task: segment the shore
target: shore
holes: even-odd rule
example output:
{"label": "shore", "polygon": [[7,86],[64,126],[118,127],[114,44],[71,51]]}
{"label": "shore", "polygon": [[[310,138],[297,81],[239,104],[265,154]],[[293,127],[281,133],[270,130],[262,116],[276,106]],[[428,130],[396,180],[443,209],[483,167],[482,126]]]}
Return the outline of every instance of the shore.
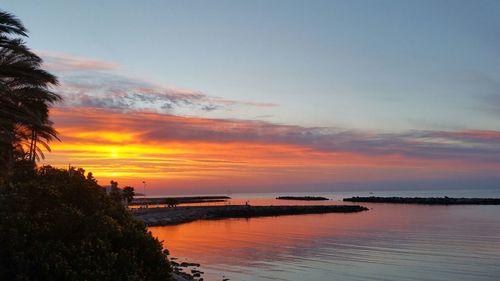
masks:
{"label": "shore", "polygon": [[143,221],[148,226],[157,226],[174,225],[199,220],[209,220],[229,218],[243,218],[288,215],[312,214],[335,213],[348,213],[359,212],[368,210],[368,208],[357,205],[342,205],[296,206],[260,206],[238,205],[230,205],[228,206],[198,206],[194,207],[190,206],[182,207],[137,209],[133,210],[133,214],[139,219]]}
{"label": "shore", "polygon": [[201,203],[224,202],[231,198],[227,196],[191,196],[187,197],[185,196],[183,197],[166,197],[144,198],[139,198],[141,197],[136,198],[129,204],[130,206],[153,205],[175,205],[182,204]]}
{"label": "shore", "polygon": [[416,204],[439,205],[500,205],[500,198],[461,198],[439,197],[378,197],[372,196],[370,197],[358,197],[344,198],[343,201],[350,202],[378,203],[408,204]]}

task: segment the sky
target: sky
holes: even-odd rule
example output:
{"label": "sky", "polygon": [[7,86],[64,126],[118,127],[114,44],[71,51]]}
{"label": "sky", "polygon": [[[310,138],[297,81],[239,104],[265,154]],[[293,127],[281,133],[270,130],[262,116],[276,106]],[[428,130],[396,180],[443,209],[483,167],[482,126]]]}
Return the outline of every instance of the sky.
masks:
{"label": "sky", "polygon": [[366,189],[459,188],[500,187],[500,1],[488,1],[208,1],[8,1],[2,1],[2,8],[18,16],[31,32],[27,44],[44,59],[46,68],[58,76],[62,84],[54,90],[64,96],[64,102],[52,109],[51,115],[62,141],[54,143],[43,163],[66,167],[70,164],[93,172],[102,185],[114,180],[139,187],[146,180],[150,194],[297,191],[324,191]]}

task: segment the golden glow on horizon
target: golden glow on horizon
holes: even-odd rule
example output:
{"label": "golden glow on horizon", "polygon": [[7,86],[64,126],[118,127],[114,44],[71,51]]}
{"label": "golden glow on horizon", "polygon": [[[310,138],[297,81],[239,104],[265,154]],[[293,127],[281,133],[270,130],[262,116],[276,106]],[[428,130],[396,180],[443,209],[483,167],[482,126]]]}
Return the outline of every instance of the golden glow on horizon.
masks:
{"label": "golden glow on horizon", "polygon": [[[374,155],[341,151],[322,151],[303,145],[250,141],[231,141],[204,139],[204,135],[185,140],[165,137],[157,138],[149,136],[147,122],[161,122],[148,126],[160,126],[164,124],[196,127],[202,124],[218,132],[229,130],[244,130],[250,125],[225,122],[230,125],[222,128],[210,120],[150,114],[141,114],[140,118],[134,119],[125,114],[84,109],[67,112],[51,110],[62,141],[51,143],[53,153],[48,154],[46,163],[65,168],[69,164],[80,167],[93,172],[98,179],[106,182],[113,178],[123,184],[140,184],[144,178],[153,181],[152,186],[185,186],[230,184],[236,182],[247,185],[282,183],[339,182],[353,180],[369,181],[374,180],[416,178],[438,176],[448,168],[456,172],[467,172],[470,167],[456,160],[442,160],[410,159],[398,154]],[[178,132],[177,138],[185,138],[182,132]]]}
{"label": "golden glow on horizon", "polygon": [[123,132],[112,132],[103,130],[99,131],[79,131],[74,128],[69,129],[64,129],[60,130],[60,135],[70,135],[75,138],[84,139],[95,138],[96,140],[114,142],[120,143],[133,141],[135,139],[140,135],[139,133]]}

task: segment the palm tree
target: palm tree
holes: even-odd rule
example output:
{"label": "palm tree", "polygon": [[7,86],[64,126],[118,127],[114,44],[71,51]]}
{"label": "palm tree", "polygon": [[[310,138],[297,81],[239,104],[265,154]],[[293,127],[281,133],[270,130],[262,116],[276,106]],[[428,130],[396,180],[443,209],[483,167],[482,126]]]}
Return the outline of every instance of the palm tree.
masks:
{"label": "palm tree", "polygon": [[52,96],[54,94],[43,89],[34,88],[25,91],[22,105],[26,108],[29,115],[29,122],[25,124],[19,132],[25,136],[19,138],[27,140],[24,146],[27,151],[27,159],[31,162],[36,162],[34,161],[44,157],[43,151],[38,147],[41,145],[48,151],[50,151],[49,142],[55,139],[59,140],[57,136],[56,130],[52,127],[53,123],[49,119],[49,104],[59,100],[59,96]]}
{"label": "palm tree", "polygon": [[25,44],[21,37],[27,37],[27,30],[19,19],[9,13],[0,11],[0,158],[0,180],[6,181],[12,171],[12,166],[16,158],[27,160],[33,163],[43,155],[40,145],[50,151],[49,142],[57,138],[57,133],[54,129],[48,115],[49,108],[53,103],[60,101],[61,97],[52,91],[51,87],[58,84],[57,78],[42,68],[42,59],[32,52]]}

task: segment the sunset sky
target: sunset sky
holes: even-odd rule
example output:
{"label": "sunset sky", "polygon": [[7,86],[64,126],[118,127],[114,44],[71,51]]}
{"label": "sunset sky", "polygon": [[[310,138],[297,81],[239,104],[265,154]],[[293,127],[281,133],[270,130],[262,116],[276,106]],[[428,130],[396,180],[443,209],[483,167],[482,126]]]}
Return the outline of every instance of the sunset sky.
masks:
{"label": "sunset sky", "polygon": [[18,16],[30,30],[28,45],[44,58],[46,67],[60,78],[61,84],[56,90],[66,99],[50,112],[62,141],[52,144],[53,150],[43,163],[66,167],[70,164],[93,172],[102,185],[112,180],[142,188],[142,181],[148,182],[148,194],[160,194],[295,191],[374,190],[380,189],[500,188],[500,1],[494,1],[185,1],[10,1],[2,1],[2,8]]}

